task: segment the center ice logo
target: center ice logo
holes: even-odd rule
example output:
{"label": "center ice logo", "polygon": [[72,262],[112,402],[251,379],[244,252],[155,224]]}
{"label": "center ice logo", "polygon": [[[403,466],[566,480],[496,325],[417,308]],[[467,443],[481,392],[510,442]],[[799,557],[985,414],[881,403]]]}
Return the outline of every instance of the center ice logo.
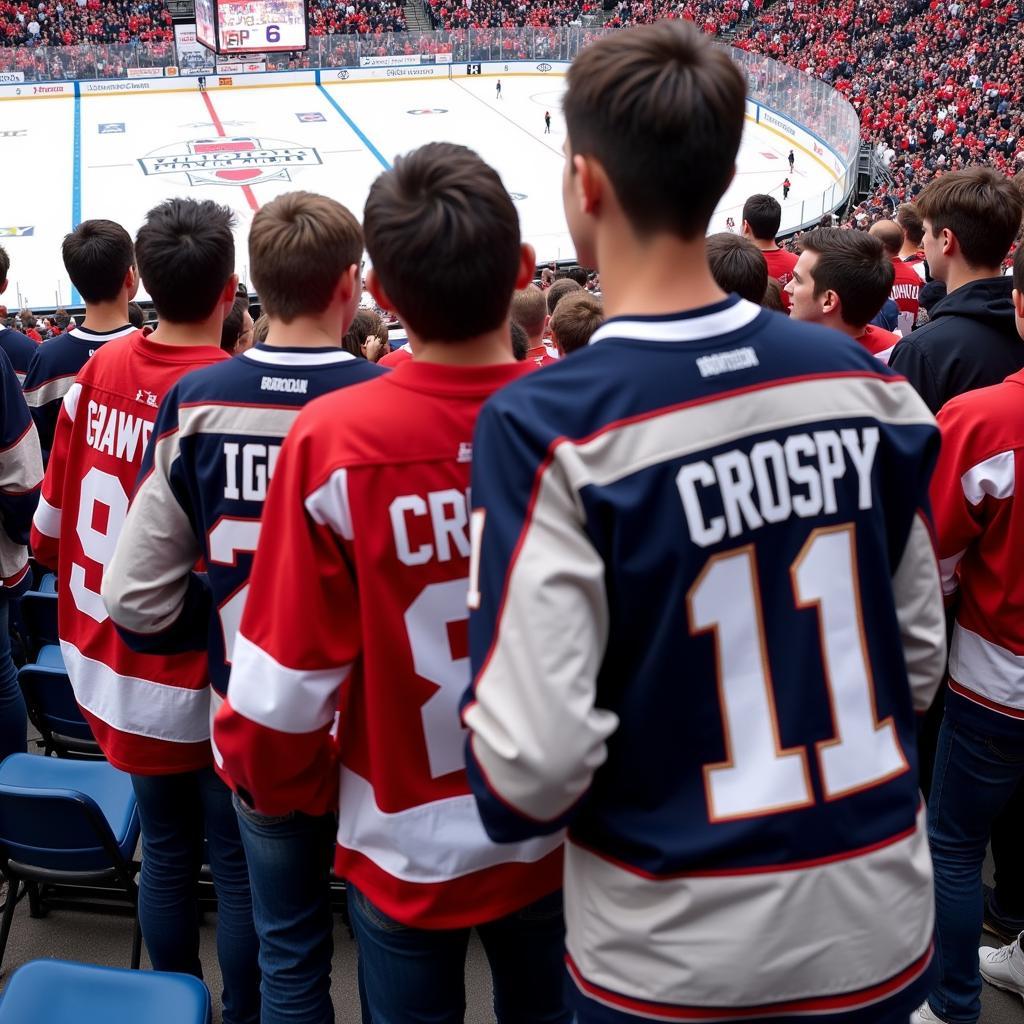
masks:
{"label": "center ice logo", "polygon": [[182,176],[193,186],[203,184],[245,186],[273,180],[291,181],[292,170],[323,164],[317,150],[281,140],[250,137],[202,139],[174,143],[153,151],[138,161],[145,175],[169,174]]}

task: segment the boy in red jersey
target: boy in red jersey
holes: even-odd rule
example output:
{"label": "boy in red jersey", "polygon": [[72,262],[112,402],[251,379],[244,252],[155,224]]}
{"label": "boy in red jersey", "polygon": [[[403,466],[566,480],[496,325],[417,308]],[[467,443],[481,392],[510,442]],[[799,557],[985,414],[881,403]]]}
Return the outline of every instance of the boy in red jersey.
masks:
{"label": "boy in red jersey", "polygon": [[[463,1020],[465,952],[471,927],[477,926],[493,967],[497,1021],[567,1022],[562,996],[561,836],[499,847],[486,837],[467,784],[458,702],[469,678],[465,628],[471,545],[467,493],[476,413],[490,393],[531,370],[512,361],[509,331],[510,296],[531,281],[535,253],[521,242],[516,210],[496,173],[469,150],[450,144],[429,144],[400,160],[372,186],[363,220],[372,267],[366,284],[379,304],[400,314],[415,355],[384,377],[314,401],[301,412],[283,446],[265,504],[262,537],[251,576],[251,592],[236,643],[228,696],[216,719],[215,740],[241,800],[267,815],[340,813],[335,870],[349,881],[349,908],[360,949],[359,973],[365,1014],[376,1022]],[[386,415],[388,430],[366,429]],[[337,746],[330,736],[338,716]]]}
{"label": "boy in red jersey", "polygon": [[786,312],[790,309],[791,301],[786,289],[798,258],[792,253],[779,248],[776,241],[781,222],[781,204],[773,197],[762,193],[748,197],[743,208],[741,234],[752,241],[764,255],[769,275],[778,281],[783,290],[783,302]]}
{"label": "boy in red jersey", "polygon": [[109,618],[100,593],[102,574],[112,557],[162,397],[189,370],[229,358],[219,347],[222,321],[234,302],[236,283],[231,211],[212,202],[174,199],[151,210],[136,239],[136,257],[142,279],[160,314],[159,328],[147,338],[140,332],[104,345],[85,366],[63,400],[31,537],[35,558],[59,572],[58,618],[62,652],[77,700],[107,759],[132,776],[139,807],[144,843],[138,914],[153,968],[201,975],[195,880],[200,869],[205,831],[219,900],[218,947],[224,979],[225,1024],[253,1024],[259,1018],[259,975],[248,878],[230,793],[210,768],[208,669],[203,650],[174,655],[138,654],[124,644]]}

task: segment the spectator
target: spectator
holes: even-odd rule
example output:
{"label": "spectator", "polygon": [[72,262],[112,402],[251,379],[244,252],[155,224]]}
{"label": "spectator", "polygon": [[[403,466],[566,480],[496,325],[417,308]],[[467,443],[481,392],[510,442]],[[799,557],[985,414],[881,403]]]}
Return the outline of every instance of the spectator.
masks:
{"label": "spectator", "polygon": [[1024,348],[1015,329],[1011,293],[1013,281],[1001,275],[1000,266],[1020,230],[1024,201],[1016,185],[990,168],[977,168],[944,175],[921,193],[917,205],[925,226],[924,246],[931,274],[947,285],[947,297],[930,311],[930,324],[901,340],[892,354],[891,366],[909,379],[933,411],[937,411],[949,399],[968,390],[997,383],[1024,366]]}
{"label": "spectator", "polygon": [[524,358],[539,368],[553,363],[557,361],[546,348],[543,341],[548,323],[547,307],[545,293],[531,283],[530,285],[513,293],[510,312],[512,321],[519,324],[526,333],[528,345]]}
{"label": "spectator", "polygon": [[367,309],[358,309],[351,325],[343,338],[342,347],[358,358],[366,359],[376,364],[388,352],[387,333],[381,318],[375,311]]}
{"label": "spectator", "polygon": [[[9,326],[0,326],[0,350],[6,354],[13,368],[19,383],[23,383],[32,359],[36,352],[36,346],[30,338]],[[8,276],[10,268],[10,259],[5,249],[0,245],[0,295],[8,288]]]}
{"label": "spectator", "polygon": [[[746,82],[726,56],[683,22],[664,22],[594,42],[572,63],[563,104],[567,134],[564,196],[568,221],[581,262],[599,261],[609,318],[584,351],[498,391],[481,412],[474,439],[472,491],[480,573],[471,583],[470,654],[475,683],[464,699],[469,775],[486,829],[502,842],[555,834],[567,826],[565,889],[570,1003],[579,1024],[616,1019],[793,1019],[826,997],[831,1020],[903,1024],[928,989],[933,937],[933,897],[924,823],[914,770],[912,706],[926,704],[941,679],[946,651],[942,600],[927,518],[927,486],[939,440],[934,421],[915,392],[851,341],[815,326],[785,321],[720,292],[702,253],[707,223],[730,182],[744,124]],[[856,742],[832,716],[848,714],[854,700],[864,739]],[[838,481],[807,504],[809,490],[835,473]],[[890,279],[892,271],[877,242],[864,235]],[[858,630],[892,643],[858,644]],[[841,624],[824,607],[839,599]]]}
{"label": "spectator", "polygon": [[748,198],[743,207],[741,231],[742,236],[750,240],[762,253],[767,264],[768,274],[779,282],[783,290],[783,303],[788,312],[790,306],[790,298],[786,286],[790,282],[797,258],[794,254],[779,248],[776,240],[781,221],[781,204],[770,195],[758,194]]}
{"label": "spectator", "polygon": [[24,382],[25,397],[38,433],[45,463],[49,458],[59,414],[65,397],[83,366],[100,347],[110,341],[130,336],[138,330],[129,321],[129,303],[138,290],[138,276],[132,239],[122,226],[109,220],[86,220],[65,237],[62,244],[63,263],[73,285],[82,296],[87,310],[82,325],[36,348]]}
{"label": "spectator", "polygon": [[[994,820],[1014,797],[1024,777],[1024,669],[1024,596],[1019,569],[1024,512],[1012,481],[1024,477],[1024,372],[1018,371],[999,384],[972,390],[950,399],[938,413],[944,441],[931,491],[945,594],[957,607],[949,664],[949,680],[929,808],[929,836],[935,872],[937,944],[941,974],[914,1022],[977,1021],[980,1013],[981,976],[1002,989],[1024,995],[1024,954],[1017,939],[1001,949],[982,948],[978,954],[977,939],[982,927],[982,869]],[[1017,328],[1024,333],[1024,249],[1020,249],[1014,260],[1013,298]]]}
{"label": "spectator", "polygon": [[[201,975],[196,888],[205,834],[218,902],[218,956],[224,977],[224,1024],[255,1024],[259,1017],[259,972],[248,875],[229,789],[214,774],[209,736],[209,675],[206,655],[196,652],[194,634],[187,654],[141,654],[125,646],[108,616],[99,589],[101,575],[113,553],[162,397],[185,372],[227,358],[218,346],[222,322],[235,297],[233,214],[212,202],[172,199],[151,210],[137,235],[135,247],[141,278],[160,315],[159,329],[147,338],[136,332],[117,343],[103,345],[82,368],[76,382],[78,400],[62,407],[31,537],[35,558],[59,574],[58,607],[62,652],[76,698],[104,755],[114,766],[131,774],[142,828],[142,863],[139,902],[140,927],[154,969]],[[91,578],[81,567],[93,566]]]}
{"label": "spectator", "polygon": [[592,336],[602,323],[604,318],[602,302],[588,294],[572,293],[563,297],[550,321],[551,338],[560,356],[563,357],[587,346]]}
{"label": "spectator", "polygon": [[[11,651],[11,636],[9,628],[9,603],[30,588],[33,581],[26,548],[32,517],[37,505],[43,472],[39,444],[12,365],[4,352],[0,350],[0,475],[5,485],[0,491],[0,581],[0,727],[0,758],[12,753],[27,751],[27,713]],[[12,886],[6,898],[14,901],[17,895]]]}
{"label": "spectator", "polygon": [[253,331],[253,345],[259,345],[265,342],[269,332],[269,319],[265,313],[261,314],[254,324]]}
{"label": "spectator", "polygon": [[780,312],[786,312],[783,302],[783,291],[781,286],[775,278],[769,277],[767,281],[766,290],[760,304],[765,308],[774,310]]}
{"label": "spectator", "polygon": [[251,348],[253,343],[253,320],[249,311],[249,295],[244,286],[240,285],[235,300],[223,322],[220,347],[230,355],[237,355]]}
{"label": "spectator", "polygon": [[529,349],[529,339],[525,329],[513,319],[510,324],[510,331],[512,352],[514,359],[518,362],[522,362],[526,360]]}
{"label": "spectator", "polygon": [[901,334],[908,334],[916,322],[920,304],[919,298],[922,281],[913,268],[902,260],[900,253],[905,241],[904,231],[896,221],[888,220],[877,221],[868,232],[880,241],[894,268],[894,283],[890,297],[899,309]]}
{"label": "spectator", "polygon": [[138,330],[144,330],[146,323],[146,316],[144,311],[140,305],[133,301],[128,303],[128,320],[130,324]]}
{"label": "spectator", "polygon": [[545,297],[547,313],[549,317],[552,316],[559,301],[566,295],[581,290],[580,285],[568,278],[563,278],[555,281],[547,291],[543,293]]}
{"label": "spectator", "polygon": [[893,285],[894,271],[880,242],[867,233],[845,231],[838,228],[819,228],[801,237],[802,250],[788,288],[792,302],[791,315],[798,319],[831,327],[858,341],[869,352],[885,362],[898,339],[895,335],[869,323],[887,299]]}
{"label": "spectator", "polygon": [[[135,643],[176,651],[195,640],[193,630],[207,636],[213,710],[220,708],[227,691],[231,663],[243,642],[237,636],[271,468],[284,438],[302,407],[313,399],[380,376],[385,372],[341,350],[340,340],[356,312],[363,284],[359,275],[364,236],[353,214],[334,200],[304,192],[287,192],[261,208],[253,220],[249,238],[249,266],[270,323],[267,343],[179,380],[162,403],[143,476],[104,582],[104,599],[113,619]],[[269,818],[253,810],[243,789],[234,803],[249,868],[262,971],[262,1021],[332,1021],[330,983],[332,917],[329,884],[330,848],[337,824],[330,813]],[[198,588],[191,568],[198,562],[206,563],[208,584]]]}
{"label": "spectator", "polygon": [[[366,286],[379,305],[399,313],[417,355],[378,379],[319,400],[300,413],[277,462],[261,529],[276,542],[258,548],[232,668],[228,701],[218,716],[216,736],[226,770],[247,802],[264,815],[339,813],[336,872],[347,880],[350,919],[358,941],[364,1018],[378,1021],[455,1020],[464,1013],[465,958],[470,929],[475,927],[492,962],[496,1019],[568,1022],[562,994],[561,836],[528,845],[491,843],[479,825],[464,768],[464,738],[456,714],[458,694],[469,684],[468,663],[453,660],[447,624],[465,619],[470,558],[467,504],[473,423],[485,396],[531,370],[512,359],[509,331],[511,293],[531,281],[535,256],[520,240],[517,211],[496,173],[465,147],[433,143],[400,158],[371,185],[363,218],[371,265]],[[426,542],[427,497],[446,528]],[[343,684],[345,708],[333,737],[336,705]],[[379,813],[389,807],[387,827],[381,832]],[[387,430],[372,429],[386,410]]]}
{"label": "spectator", "polygon": [[727,293],[735,293],[749,301],[760,304],[767,288],[768,272],[766,261],[758,248],[750,239],[727,232],[710,235],[707,240],[707,256],[712,274],[719,286]]}
{"label": "spectator", "polygon": [[924,226],[917,208],[912,204],[903,204],[897,208],[896,221],[904,233],[904,238],[899,255],[901,260],[907,265],[913,268],[923,283],[928,281],[927,266],[922,248],[924,233]]}

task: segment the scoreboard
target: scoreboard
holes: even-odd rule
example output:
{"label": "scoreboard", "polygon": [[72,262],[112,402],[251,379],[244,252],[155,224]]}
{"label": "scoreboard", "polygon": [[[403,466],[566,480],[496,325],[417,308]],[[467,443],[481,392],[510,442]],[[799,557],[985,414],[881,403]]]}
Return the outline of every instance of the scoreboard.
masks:
{"label": "scoreboard", "polygon": [[219,55],[227,55],[304,50],[308,48],[308,29],[306,0],[195,0],[196,40]]}

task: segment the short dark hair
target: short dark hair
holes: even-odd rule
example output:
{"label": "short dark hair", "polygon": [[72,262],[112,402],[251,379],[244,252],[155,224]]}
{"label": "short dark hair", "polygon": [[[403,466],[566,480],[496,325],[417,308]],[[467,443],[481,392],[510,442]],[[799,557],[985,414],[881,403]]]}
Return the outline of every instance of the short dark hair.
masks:
{"label": "short dark hair", "polygon": [[818,228],[803,236],[800,241],[802,251],[811,251],[819,256],[811,275],[814,283],[813,294],[818,297],[828,290],[836,292],[840,299],[842,320],[851,327],[863,328],[878,314],[891,292],[895,275],[895,270],[880,241],[868,233],[832,228]]}
{"label": "short dark hair", "polygon": [[1013,180],[988,167],[973,167],[968,169],[949,173],[929,183],[918,196],[917,205],[921,218],[929,222],[933,237],[937,237],[943,229],[949,229],[956,238],[964,259],[970,267],[993,269],[999,266],[1009,251],[1020,229],[1024,206],[1024,199],[1018,186]]}
{"label": "short dark hair", "polygon": [[352,322],[342,340],[342,347],[351,354],[359,358],[365,358],[363,346],[370,335],[385,335],[383,340],[387,341],[387,333],[383,328],[383,323],[380,317],[375,311],[363,308],[356,311]]}
{"label": "short dark hair", "polygon": [[522,325],[514,320],[510,322],[510,332],[512,351],[515,360],[520,361],[524,361],[529,350],[529,340],[526,332]]}
{"label": "short dark hair", "polygon": [[908,241],[919,247],[923,241],[924,233],[923,221],[917,208],[912,204],[907,203],[899,206],[896,212],[896,222],[901,226]]}
{"label": "short dark hair", "polygon": [[772,196],[764,194],[756,194],[749,197],[744,204],[742,214],[742,220],[747,222],[754,237],[762,241],[774,241],[779,233],[782,212],[780,203]]}
{"label": "short dark hair", "polygon": [[224,350],[230,353],[234,352],[240,336],[244,315],[249,308],[249,298],[247,293],[238,292],[231,309],[223,321],[220,346]]}
{"label": "short dark hair", "polygon": [[703,235],[713,212],[731,180],[744,125],[746,86],[744,76],[723,48],[715,45],[686,20],[666,20],[613,32],[586,47],[571,65],[563,106],[571,155],[592,156],[601,164],[634,231],[643,237],[667,231],[687,240]]}
{"label": "short dark hair", "polygon": [[548,316],[553,315],[555,309],[560,300],[565,296],[582,289],[580,285],[568,278],[556,280],[545,293],[545,297]]}
{"label": "short dark hair", "polygon": [[10,266],[10,260],[8,254],[4,248],[0,245],[0,284],[3,284],[7,279]]}
{"label": "short dark hair", "polygon": [[141,330],[145,324],[145,314],[142,308],[138,303],[133,301],[128,303],[128,318],[131,325]]}
{"label": "short dark hair", "polygon": [[110,301],[116,298],[122,289],[127,272],[135,264],[135,253],[131,237],[121,225],[109,220],[94,219],[84,221],[65,237],[62,244],[62,259],[71,281],[86,303],[96,303]]}
{"label": "short dark hair", "polygon": [[588,273],[586,269],[577,265],[568,268],[565,272],[565,276],[569,279],[574,281],[582,287],[585,287],[588,279]]}
{"label": "short dark hair", "polygon": [[235,250],[232,229],[235,219],[231,210],[212,201],[175,198],[166,201],[150,211],[136,238],[136,257],[142,280],[161,318],[174,323],[197,323],[210,316],[234,270]]}
{"label": "short dark hair", "polygon": [[465,341],[497,328],[506,320],[520,265],[521,240],[518,214],[496,171],[470,149],[449,143],[431,143],[395,160],[393,169],[381,174],[371,186],[364,212],[366,244],[376,276],[407,327],[426,340]]}
{"label": "short dark hair", "polygon": [[758,304],[762,302],[767,285],[768,271],[765,257],[752,241],[727,231],[709,236],[706,244],[707,256],[712,275],[719,286],[726,292],[735,292],[743,298]]}

